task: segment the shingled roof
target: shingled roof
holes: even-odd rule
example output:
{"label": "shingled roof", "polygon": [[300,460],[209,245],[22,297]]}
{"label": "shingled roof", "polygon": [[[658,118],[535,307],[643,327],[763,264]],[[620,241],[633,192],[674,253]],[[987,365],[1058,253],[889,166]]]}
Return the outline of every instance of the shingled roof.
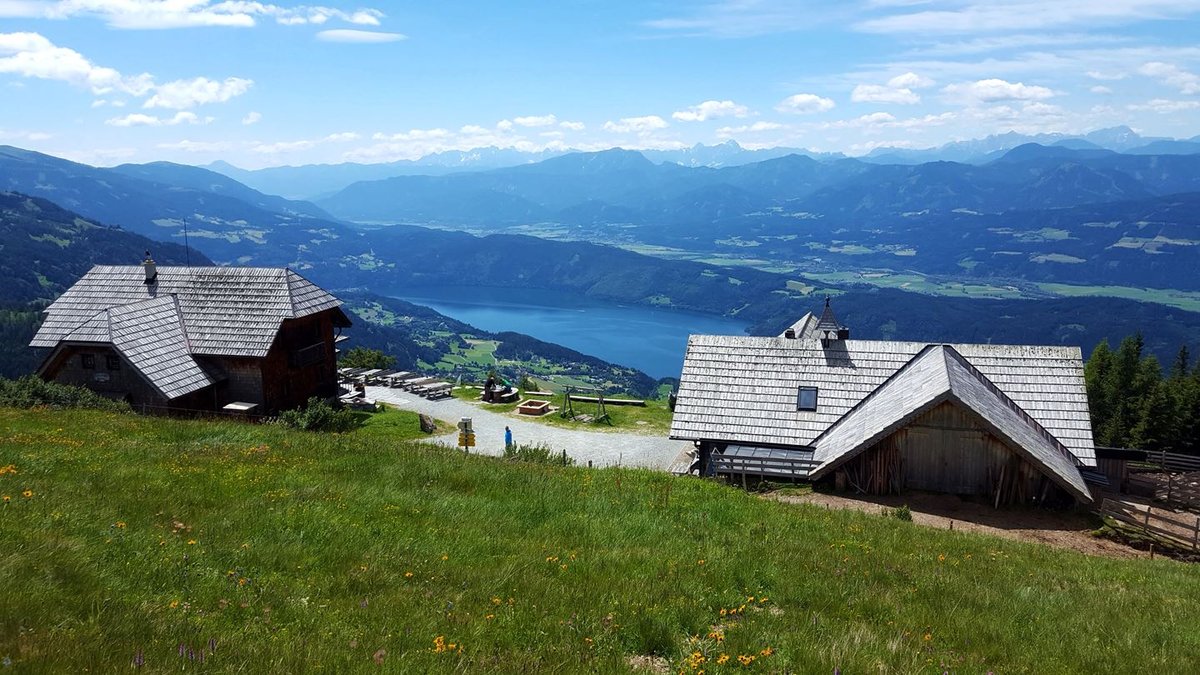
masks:
{"label": "shingled roof", "polygon": [[951,347],[946,345],[930,345],[816,439],[813,459],[821,463],[808,474],[815,479],[865,450],[927,411],[948,400],[973,414],[982,424],[1014,450],[1042,469],[1058,484],[1084,502],[1092,500],[1068,449]]}
{"label": "shingled roof", "polygon": [[[216,381],[193,357],[204,356],[265,357],[283,321],[341,307],[341,301],[288,268],[208,267],[158,267],[154,283],[147,283],[144,266],[103,266],[95,266],[46,310],[46,318],[29,346],[55,347],[62,343],[110,343],[169,400],[209,385]],[[338,325],[350,325],[346,316],[338,309]]]}
{"label": "shingled roof", "polygon": [[[926,348],[930,343],[856,340],[839,340],[826,347],[798,330],[797,338],[693,335],[689,340],[671,431],[671,438],[767,446],[812,449],[816,440]],[[1095,466],[1095,454],[1085,388],[1081,350],[1077,347],[958,344],[949,346],[998,390],[1074,456],[1083,466]],[[800,386],[817,387],[819,403],[815,411],[797,410],[797,391]]]}

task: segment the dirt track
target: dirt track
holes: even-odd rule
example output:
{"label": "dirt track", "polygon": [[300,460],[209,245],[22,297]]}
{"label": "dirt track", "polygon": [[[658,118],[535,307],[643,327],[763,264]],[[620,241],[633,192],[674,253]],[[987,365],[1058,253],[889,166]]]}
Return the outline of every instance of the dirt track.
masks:
{"label": "dirt track", "polygon": [[924,526],[955,530],[984,533],[1016,540],[1039,543],[1091,555],[1118,558],[1144,558],[1149,554],[1110,540],[1090,535],[1096,524],[1085,514],[1058,511],[1033,509],[1017,510],[995,509],[987,505],[965,501],[953,495],[910,494],[903,497],[844,496],[814,492],[810,494],[794,496],[766,495],[769,499],[790,503],[803,503],[842,509],[852,509],[878,514],[884,509],[907,504],[912,512],[913,522]]}

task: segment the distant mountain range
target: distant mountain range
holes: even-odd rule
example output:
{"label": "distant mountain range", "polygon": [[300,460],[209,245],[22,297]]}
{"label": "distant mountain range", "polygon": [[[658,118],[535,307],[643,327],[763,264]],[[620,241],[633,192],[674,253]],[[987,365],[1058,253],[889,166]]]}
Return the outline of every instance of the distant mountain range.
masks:
{"label": "distant mountain range", "polygon": [[1100,148],[1028,143],[992,156],[988,163],[873,164],[854,159],[818,160],[797,154],[723,169],[652,162],[639,152],[620,150],[571,154],[517,167],[434,176],[406,176],[356,183],[317,204],[343,219],[368,223],[408,223],[492,232],[553,228],[572,238],[665,246],[701,253],[746,254],[762,259],[847,268],[882,267],[946,274],[947,267],[963,276],[1000,277],[1094,285],[1116,284],[1200,290],[1200,276],[1191,273],[1200,244],[1200,215],[1190,209],[1200,194],[1200,154],[1128,154]]}
{"label": "distant mountain range", "polygon": [[[204,167],[225,175],[260,191],[293,199],[317,200],[326,198],[356,182],[384,180],[391,177],[420,175],[437,176],[467,171],[480,171],[531,164],[578,151],[572,150],[525,152],[509,148],[485,147],[470,150],[433,153],[417,159],[372,164],[350,163],[274,167],[254,170],[241,169],[220,160]],[[919,149],[881,147],[860,158],[863,162],[881,164],[916,164],[938,161],[983,163],[1010,149],[1029,143],[1060,146],[1075,149],[1105,149],[1134,154],[1194,154],[1200,152],[1200,136],[1189,139],[1172,139],[1142,136],[1125,125],[1093,131],[1083,135],[1053,134],[1028,135],[1010,132],[973,140],[951,142],[935,148]],[[699,144],[681,149],[640,151],[646,158],[657,164],[670,163],[683,166],[717,168],[743,165],[791,155],[800,155],[826,162],[844,159],[846,155],[786,147],[747,149],[730,140],[716,145]]]}
{"label": "distant mountain range", "polygon": [[[1099,285],[1124,283],[1171,288],[1193,288],[1198,235],[1200,156],[1124,154],[1090,148],[1026,145],[979,166],[946,162],[907,166],[791,155],[722,169],[654,163],[638,152],[574,153],[519,167],[439,176],[411,176],[358,184],[318,206],[273,197],[200,169],[159,164],[100,169],[14,148],[0,148],[0,186],[68,204],[86,219],[119,225],[135,234],[182,243],[185,221],[191,244],[218,263],[292,265],[327,288],[364,288],[377,294],[431,283],[549,289],[607,300],[739,316],[761,332],[775,332],[818,302],[808,295],[815,287],[838,292],[838,287],[787,274],[652,257],[589,243],[507,235],[482,237],[421,227],[386,227],[365,231],[318,214],[350,208],[410,209],[406,216],[438,223],[469,217],[495,230],[552,216],[573,235],[622,241],[653,240],[720,252],[747,252],[774,260],[797,260],[806,270],[834,261],[851,270],[881,263],[917,270],[951,268],[962,277],[1035,279]],[[1200,333],[1200,314],[1114,298],[997,301],[934,296],[908,292],[848,290],[841,300],[861,337],[1091,344],[1144,329],[1149,350],[1166,356]],[[127,258],[139,259],[144,244],[130,242]]]}
{"label": "distant mountain range", "polygon": [[260,193],[225,176],[204,169],[162,162],[106,168],[98,168],[22,149],[0,145],[0,190],[14,191],[44,198],[99,222],[115,224],[142,236],[183,244],[186,239],[220,263],[253,262],[266,265],[289,265],[303,270],[318,261],[340,258],[349,252],[362,253],[361,245],[342,245],[359,235],[310,203],[293,201]]}

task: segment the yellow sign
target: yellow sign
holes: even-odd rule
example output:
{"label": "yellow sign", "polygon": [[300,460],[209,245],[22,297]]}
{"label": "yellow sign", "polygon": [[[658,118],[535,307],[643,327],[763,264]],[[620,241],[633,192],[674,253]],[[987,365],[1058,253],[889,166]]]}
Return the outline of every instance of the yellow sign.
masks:
{"label": "yellow sign", "polygon": [[460,433],[458,445],[462,447],[475,447],[475,433]]}

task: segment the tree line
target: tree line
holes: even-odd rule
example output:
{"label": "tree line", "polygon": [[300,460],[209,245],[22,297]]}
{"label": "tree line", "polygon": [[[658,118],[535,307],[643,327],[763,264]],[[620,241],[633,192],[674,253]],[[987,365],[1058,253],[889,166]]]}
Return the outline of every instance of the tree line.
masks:
{"label": "tree line", "polygon": [[1143,354],[1144,340],[1140,333],[1125,338],[1114,351],[1105,339],[1094,349],[1085,366],[1085,377],[1095,442],[1101,446],[1142,449],[1200,455],[1200,364],[1195,363],[1186,345],[1182,345],[1166,373],[1155,356]]}

